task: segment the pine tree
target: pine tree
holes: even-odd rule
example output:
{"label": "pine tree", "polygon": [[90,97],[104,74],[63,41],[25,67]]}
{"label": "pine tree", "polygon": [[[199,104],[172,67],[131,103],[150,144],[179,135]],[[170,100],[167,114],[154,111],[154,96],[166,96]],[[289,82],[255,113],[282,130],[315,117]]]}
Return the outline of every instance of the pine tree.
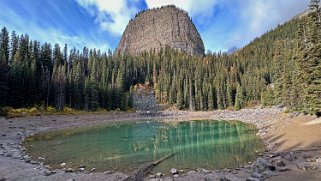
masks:
{"label": "pine tree", "polygon": [[132,85],[130,88],[130,90],[128,94],[128,108],[133,108],[133,96],[134,92],[133,87]]}
{"label": "pine tree", "polygon": [[189,78],[189,107],[190,111],[194,111],[195,109],[195,99],[194,94],[195,96],[193,82],[191,78]]}
{"label": "pine tree", "polygon": [[281,83],[283,83],[282,76],[284,72],[283,64],[284,60],[284,55],[283,42],[277,42],[276,44],[276,48],[273,56],[273,60],[274,78],[274,92],[275,104],[277,105],[282,103],[282,97],[283,85],[285,85]]}
{"label": "pine tree", "polygon": [[318,16],[317,11],[312,11],[308,16],[308,20],[305,25],[301,25],[301,29],[298,30],[298,37],[297,39],[298,43],[297,54],[298,54],[296,58],[298,70],[297,77],[298,81],[303,89],[302,93],[300,95],[301,109],[306,112],[311,113],[315,113],[319,112],[321,108],[320,99],[321,86],[320,79],[320,62],[321,54],[320,50],[321,46],[320,44],[321,38],[320,24],[318,21]]}
{"label": "pine tree", "polygon": [[291,99],[290,100],[291,92],[291,78],[289,72],[284,72],[283,75],[282,82],[283,86],[282,95],[282,100],[283,104],[287,107],[290,107],[291,105],[291,101],[290,103]]}
{"label": "pine tree", "polygon": [[298,91],[296,91],[297,93],[297,98],[295,101],[295,105],[297,105],[296,109],[301,110],[303,109],[304,105],[304,100],[303,95],[305,90],[306,84],[305,86],[306,82],[305,77],[306,77],[304,67],[304,59],[306,56],[306,35],[304,27],[305,27],[304,24],[300,24],[298,30],[297,29],[296,46],[296,50],[295,52],[296,54],[294,58],[295,58],[296,67],[295,82]]}
{"label": "pine tree", "polygon": [[226,92],[227,98],[227,107],[232,107],[234,106],[233,93],[231,82],[230,84],[228,81],[227,86]]}
{"label": "pine tree", "polygon": [[66,80],[65,67],[64,65],[60,65],[59,67],[55,66],[53,72],[52,78],[55,99],[55,106],[57,110],[62,110],[64,109],[66,94]]}
{"label": "pine tree", "polygon": [[7,30],[4,26],[1,31],[0,34],[0,101],[0,107],[3,106],[5,106],[7,103],[7,93],[9,89],[8,85],[9,73],[9,68],[8,64],[9,56],[9,35]]}
{"label": "pine tree", "polygon": [[184,107],[184,99],[183,88],[180,77],[177,81],[178,81],[177,86],[176,98],[176,107],[179,109],[183,109]]}
{"label": "pine tree", "polygon": [[17,52],[13,58],[11,76],[11,81],[10,87],[13,91],[10,92],[10,95],[8,105],[12,107],[24,107],[24,94],[23,75],[23,62],[19,52]]}
{"label": "pine tree", "polygon": [[10,63],[10,66],[13,61],[13,59],[18,49],[19,38],[16,34],[14,30],[11,35],[11,42],[10,40],[11,52],[9,58],[9,65]]}
{"label": "pine tree", "polygon": [[307,102],[306,106],[307,105],[306,109],[311,113],[316,113],[321,112],[321,99],[320,101],[321,93],[321,76],[320,72],[321,64],[321,35],[320,12],[319,13],[320,6],[320,1],[316,1],[317,5],[315,5],[316,11],[312,12],[308,15],[308,19],[307,26],[308,30],[307,37],[308,49],[306,50],[308,54],[305,60],[305,67],[303,67],[306,71],[307,90],[304,96]]}
{"label": "pine tree", "polygon": [[121,65],[118,70],[117,74],[116,85],[115,93],[114,95],[116,96],[115,103],[117,103],[117,107],[116,105],[115,108],[118,108],[123,111],[126,110],[127,110],[127,97],[124,90],[125,84],[125,67],[122,65]]}
{"label": "pine tree", "polygon": [[89,111],[90,109],[91,94],[90,89],[91,87],[90,82],[90,78],[88,77],[87,76],[85,80],[84,91],[84,106],[85,110]]}
{"label": "pine tree", "polygon": [[89,83],[90,91],[90,110],[95,111],[99,108],[98,95],[98,86],[96,80],[97,82],[95,75],[96,71],[97,70],[93,71],[90,77]]}
{"label": "pine tree", "polygon": [[32,106],[36,103],[39,103],[39,96],[37,80],[38,80],[37,73],[37,66],[38,54],[37,49],[39,47],[33,47],[37,45],[33,43],[35,42],[30,42],[29,49],[30,58],[28,62],[29,62],[26,73],[27,81],[27,89],[26,106]]}
{"label": "pine tree", "polygon": [[[68,48],[67,44],[65,44],[63,52],[63,61],[64,63],[62,64],[67,65],[68,64]],[[67,69],[69,68],[66,66],[65,66],[67,71]]]}
{"label": "pine tree", "polygon": [[84,108],[83,103],[84,92],[85,82],[85,78],[83,72],[82,65],[81,67],[81,62],[78,62],[74,68],[73,70],[73,74],[72,78],[73,82],[72,83],[72,87],[73,87],[71,95],[72,95],[72,104],[71,102],[72,107],[77,108],[75,109],[80,109]]}
{"label": "pine tree", "polygon": [[214,111],[214,103],[215,99],[214,101],[214,95],[212,86],[210,85],[209,89],[208,98],[208,110],[212,111],[213,109]]}
{"label": "pine tree", "polygon": [[9,56],[9,33],[6,28],[7,27],[3,27],[1,30],[0,37],[0,50],[2,53],[2,59],[4,59],[5,63],[8,64]]}
{"label": "pine tree", "polygon": [[315,11],[316,14],[318,19],[318,22],[321,23],[321,9],[320,0],[310,0],[310,2],[309,6],[310,10]]}
{"label": "pine tree", "polygon": [[245,97],[243,88],[239,83],[237,86],[237,91],[236,95],[235,106],[234,105],[235,110],[239,110],[243,108],[245,101]]}
{"label": "pine tree", "polygon": [[201,110],[208,110],[208,95],[207,84],[206,86],[207,79],[205,79],[205,81],[203,83],[201,95],[202,97],[202,103]]}
{"label": "pine tree", "polygon": [[53,64],[56,66],[64,65],[63,55],[62,54],[60,48],[58,44],[55,44],[53,51]]}

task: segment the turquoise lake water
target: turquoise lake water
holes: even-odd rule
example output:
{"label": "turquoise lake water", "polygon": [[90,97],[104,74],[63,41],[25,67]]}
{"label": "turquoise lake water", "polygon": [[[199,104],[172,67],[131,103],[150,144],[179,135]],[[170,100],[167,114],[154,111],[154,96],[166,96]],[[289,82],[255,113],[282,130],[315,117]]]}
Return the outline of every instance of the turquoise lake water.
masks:
{"label": "turquoise lake water", "polygon": [[254,126],[235,121],[219,121],[209,120],[207,121],[193,121],[174,123],[165,123],[158,121],[143,121],[128,123],[122,123],[105,125],[97,127],[76,129],[36,135],[27,139],[24,143],[28,153],[35,161],[39,157],[45,158],[44,163],[49,165],[53,168],[61,168],[60,163],[66,163],[65,168],[76,168],[80,165],[85,165],[87,170],[94,168],[99,171],[115,170],[130,173],[144,164],[154,161],[171,153],[175,153],[175,155],[161,163],[153,170],[155,172],[160,171],[167,174],[172,167],[179,169],[187,170],[199,168],[212,169],[220,169],[241,166],[253,161],[257,158],[259,152],[263,151],[263,145],[260,139],[256,135],[256,130]]}

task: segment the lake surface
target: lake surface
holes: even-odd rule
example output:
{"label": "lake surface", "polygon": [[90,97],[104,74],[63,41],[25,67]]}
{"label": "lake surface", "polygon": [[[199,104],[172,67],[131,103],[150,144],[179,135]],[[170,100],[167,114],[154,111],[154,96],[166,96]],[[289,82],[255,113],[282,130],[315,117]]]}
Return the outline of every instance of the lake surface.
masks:
{"label": "lake surface", "polygon": [[172,167],[179,169],[187,170],[199,168],[212,169],[219,169],[244,165],[255,160],[259,154],[263,149],[262,141],[256,136],[256,130],[254,126],[235,121],[209,121],[193,121],[174,123],[166,123],[158,121],[144,121],[129,123],[122,123],[112,124],[91,128],[83,128],[36,135],[27,139],[24,144],[29,155],[35,160],[39,157],[45,158],[44,163],[49,165],[53,168],[61,168],[60,163],[66,163],[65,168],[76,168],[80,165],[85,165],[87,170],[94,168],[99,171],[115,170],[130,173],[144,164],[157,160],[171,153],[175,153],[175,155],[161,163],[153,170],[155,172],[160,171],[167,174]]}

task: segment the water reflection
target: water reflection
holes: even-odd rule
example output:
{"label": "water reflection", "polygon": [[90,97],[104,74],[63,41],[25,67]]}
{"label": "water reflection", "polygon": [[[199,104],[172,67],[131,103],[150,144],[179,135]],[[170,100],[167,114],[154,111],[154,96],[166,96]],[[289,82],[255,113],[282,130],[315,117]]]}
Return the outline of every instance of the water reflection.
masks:
{"label": "water reflection", "polygon": [[28,141],[25,144],[30,154],[36,158],[40,156],[45,158],[45,164],[49,164],[58,168],[60,163],[65,162],[69,166],[87,165],[89,168],[94,167],[99,171],[111,170],[115,169],[126,172],[129,172],[147,162],[153,161],[171,153],[176,153],[175,156],[161,163],[155,170],[166,172],[172,167],[180,169],[189,169],[198,168],[217,169],[242,165],[254,160],[257,155],[256,151],[260,151],[263,147],[262,143],[255,134],[255,128],[240,122],[210,121],[200,121],[182,122],[174,124],[168,124],[156,121],[142,122],[123,124],[108,126],[75,132],[67,135],[63,134],[39,135]]}

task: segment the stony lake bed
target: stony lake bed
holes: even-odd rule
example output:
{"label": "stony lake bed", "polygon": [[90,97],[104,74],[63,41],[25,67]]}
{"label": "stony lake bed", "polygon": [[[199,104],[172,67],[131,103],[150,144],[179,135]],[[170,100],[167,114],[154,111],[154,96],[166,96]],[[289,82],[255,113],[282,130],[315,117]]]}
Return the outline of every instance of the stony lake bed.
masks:
{"label": "stony lake bed", "polygon": [[[121,122],[134,122],[139,120],[152,121],[156,119],[160,119],[166,122],[176,122],[194,120],[237,120],[256,125],[258,131],[257,135],[261,137],[265,145],[265,149],[259,153],[258,158],[241,166],[218,169],[195,168],[191,169],[176,169],[162,170],[161,174],[152,170],[149,174],[146,175],[145,180],[318,180],[321,176],[321,143],[320,139],[321,133],[321,125],[316,122],[316,117],[293,114],[287,114],[283,113],[284,110],[278,108],[262,109],[244,109],[240,111],[222,111],[200,112],[176,111],[165,111],[157,116],[145,115],[141,115],[134,113],[119,113],[80,115],[60,115],[28,117],[10,119],[0,118],[1,125],[0,146],[0,180],[124,180],[129,176],[120,169],[96,170],[91,167],[84,165],[70,169],[62,164],[61,168],[52,168],[44,164],[40,156],[36,159],[30,157],[26,152],[25,148],[21,145],[24,139],[34,134],[65,129],[94,126],[105,124],[113,124]],[[313,126],[306,124],[312,121]],[[315,133],[310,136],[309,133]]]}
{"label": "stony lake bed", "polygon": [[215,170],[224,168],[239,167],[255,160],[264,151],[264,145],[257,135],[255,126],[237,121],[200,120],[176,122],[166,122],[159,120],[151,120],[147,121],[142,120],[128,123],[127,122],[104,124],[95,127],[79,128],[39,134],[28,138],[23,142],[23,146],[32,160],[36,160],[54,169],[69,168],[75,170],[79,169],[79,165],[83,165],[85,170],[91,170],[97,172],[103,172],[107,170],[116,170],[131,175],[138,169],[147,164],[158,160],[167,155],[172,155],[158,164],[153,168],[153,172],[167,175],[168,171],[172,168],[179,170],[194,170],[201,168],[208,170]]}

